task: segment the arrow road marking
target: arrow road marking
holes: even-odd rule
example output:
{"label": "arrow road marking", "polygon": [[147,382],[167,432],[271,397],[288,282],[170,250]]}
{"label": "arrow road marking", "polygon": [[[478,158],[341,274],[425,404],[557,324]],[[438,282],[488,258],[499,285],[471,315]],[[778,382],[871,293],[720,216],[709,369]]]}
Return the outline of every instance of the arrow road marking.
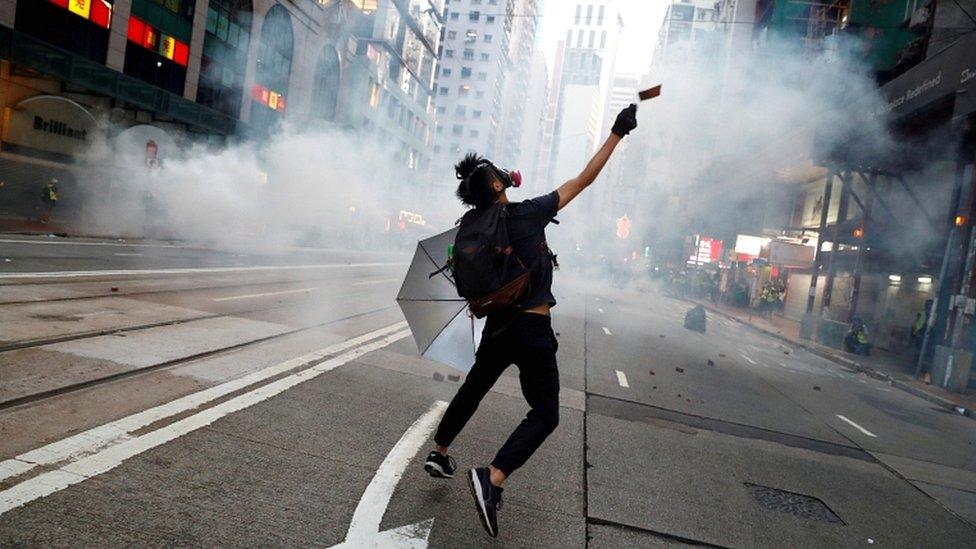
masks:
{"label": "arrow road marking", "polygon": [[625,373],[619,370],[616,370],[616,374],[619,386],[626,388],[629,388],[629,384]]}
{"label": "arrow road marking", "polygon": [[446,410],[448,404],[443,401],[437,401],[409,427],[384,460],[364,492],[353,516],[344,542],[332,548],[348,549],[366,547],[401,548],[426,548],[433,522],[433,518],[414,524],[379,533],[380,523],[395,489],[407,466],[427,439]]}
{"label": "arrow road marking", "polygon": [[602,327],[603,332],[607,335],[612,335],[612,332],[606,327]]}
{"label": "arrow road marking", "polygon": [[861,432],[866,435],[873,438],[877,438],[877,435],[876,435],[849,419],[842,415],[838,414],[835,416],[843,421],[854,427]]}
{"label": "arrow road marking", "polygon": [[741,353],[739,354],[747,361],[753,365],[757,365],[758,363],[746,355]]}

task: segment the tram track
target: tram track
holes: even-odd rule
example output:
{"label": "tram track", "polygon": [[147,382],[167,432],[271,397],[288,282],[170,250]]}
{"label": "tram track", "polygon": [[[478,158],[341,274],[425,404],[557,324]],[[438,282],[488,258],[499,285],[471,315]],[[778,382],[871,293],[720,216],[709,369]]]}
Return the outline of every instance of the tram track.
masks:
{"label": "tram track", "polygon": [[[341,317],[289,330],[279,333],[200,352],[150,365],[114,373],[16,397],[0,402],[0,411],[4,411],[17,407],[33,404],[60,396],[77,392],[86,389],[186,364],[198,360],[215,356],[324,327],[393,309],[395,304],[355,313]],[[210,315],[206,318],[214,318],[226,316],[236,316],[244,313],[237,312],[220,315]],[[175,323],[185,323],[193,321],[204,320],[204,318],[195,318]],[[174,322],[158,324],[163,326],[175,324]],[[266,310],[287,307],[283,306],[263,309]],[[127,329],[113,330],[117,333]]]}

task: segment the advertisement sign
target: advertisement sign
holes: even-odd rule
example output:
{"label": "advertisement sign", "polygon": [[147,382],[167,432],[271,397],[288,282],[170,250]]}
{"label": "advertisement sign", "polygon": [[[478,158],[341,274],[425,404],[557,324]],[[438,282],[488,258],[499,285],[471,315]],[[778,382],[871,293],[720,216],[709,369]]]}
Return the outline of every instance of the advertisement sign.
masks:
{"label": "advertisement sign", "polygon": [[0,138],[5,149],[16,147],[23,148],[25,154],[48,156],[64,160],[80,154],[88,148],[95,125],[95,120],[81,105],[63,97],[53,96],[36,96],[24,100],[12,107],[4,109],[3,128]]}
{"label": "advertisement sign", "polygon": [[668,43],[672,44],[676,42],[690,38],[692,30],[695,8],[694,4],[671,4],[668,29]]}
{"label": "advertisement sign", "polygon": [[737,261],[746,261],[758,258],[761,254],[762,248],[771,242],[769,238],[739,234],[737,237],[734,250],[738,256]]}
{"label": "advertisement sign", "polygon": [[711,237],[695,235],[695,246],[693,254],[689,258],[688,264],[702,265],[720,262],[723,245],[723,241]]}

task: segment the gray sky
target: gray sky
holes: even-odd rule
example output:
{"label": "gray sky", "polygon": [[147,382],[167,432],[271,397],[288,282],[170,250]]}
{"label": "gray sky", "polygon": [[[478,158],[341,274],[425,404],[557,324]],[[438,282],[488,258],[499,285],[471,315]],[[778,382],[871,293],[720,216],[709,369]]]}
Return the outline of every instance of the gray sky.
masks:
{"label": "gray sky", "polygon": [[[615,0],[620,8],[625,25],[616,61],[617,72],[642,74],[647,72],[658,33],[667,7],[672,0]],[[570,0],[544,0],[539,32],[539,47],[546,57],[550,72],[554,61],[556,45],[559,39],[565,35],[565,30],[570,23],[577,2]]]}

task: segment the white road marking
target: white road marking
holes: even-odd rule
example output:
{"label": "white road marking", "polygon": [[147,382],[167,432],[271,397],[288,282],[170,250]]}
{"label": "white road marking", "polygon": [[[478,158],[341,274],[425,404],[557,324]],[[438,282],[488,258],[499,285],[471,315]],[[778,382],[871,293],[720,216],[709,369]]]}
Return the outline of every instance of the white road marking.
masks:
{"label": "white road marking", "polygon": [[184,249],[191,248],[190,246],[180,245],[154,244],[114,242],[82,242],[66,240],[40,240],[18,239],[0,239],[0,243],[7,243],[32,245],[36,244],[49,245],[93,246],[105,246],[143,248],[173,248]]}
{"label": "white road marking", "polygon": [[876,435],[844,416],[837,413],[836,417],[856,428],[864,434],[868,436],[873,438],[877,438],[877,435]]}
{"label": "white road marking", "polygon": [[33,272],[5,273],[0,274],[0,279],[47,278],[55,279],[103,276],[171,275],[176,275],[268,271],[321,269],[334,268],[378,267],[406,265],[405,263],[395,262],[372,262],[370,263],[319,264],[282,266],[221,267],[197,268],[147,269],[75,271]]}
{"label": "white road marking", "polygon": [[742,353],[739,354],[747,361],[753,365],[758,365],[758,363],[746,355]]}
{"label": "white road marking", "polygon": [[612,332],[606,327],[602,327],[602,329],[606,336],[607,335],[612,335]]}
{"label": "white road marking", "polygon": [[602,308],[598,308],[598,312],[602,314],[603,312],[604,314],[604,310]]}
{"label": "white road marking", "polygon": [[329,346],[224,383],[88,430],[19,455],[14,458],[0,462],[0,481],[25,473],[38,466],[49,466],[59,464],[65,461],[79,459],[112,445],[130,440],[130,434],[160,420],[200,407],[207,403],[244,388],[357,346],[377,338],[396,333],[406,327],[406,322],[400,322]]}
{"label": "white road marking", "polygon": [[616,370],[616,374],[619,386],[626,388],[629,388],[629,384],[625,373],[619,370]]}
{"label": "white road marking", "polygon": [[318,291],[319,287],[313,287],[309,288],[303,288],[292,290],[287,290],[275,292],[242,295],[217,298],[213,298],[212,301],[217,302],[245,299],[292,294],[299,293],[305,293]]}
{"label": "white road marking", "polygon": [[232,413],[250,407],[351,361],[367,353],[387,346],[409,335],[410,330],[403,330],[374,342],[363,345],[330,359],[257,388],[161,428],[105,448],[95,453],[24,481],[0,492],[0,515],[8,511],[49,495],[113,469],[128,459],[194,431],[207,426]]}
{"label": "white road marking", "polygon": [[379,527],[395,489],[407,466],[433,431],[449,404],[443,401],[437,401],[410,426],[386,457],[382,463],[364,492],[355,510],[344,542],[333,547],[339,548],[372,547],[395,548],[400,547],[427,547],[427,541],[434,519],[429,519],[423,522],[380,533]]}
{"label": "white road marking", "polygon": [[145,255],[142,253],[114,253],[113,255],[121,257],[141,257]]}
{"label": "white road marking", "polygon": [[383,284],[387,283],[394,282],[401,280],[400,278],[387,278],[385,279],[374,280],[368,281],[362,281],[353,283],[352,286],[358,286],[378,284]]}

